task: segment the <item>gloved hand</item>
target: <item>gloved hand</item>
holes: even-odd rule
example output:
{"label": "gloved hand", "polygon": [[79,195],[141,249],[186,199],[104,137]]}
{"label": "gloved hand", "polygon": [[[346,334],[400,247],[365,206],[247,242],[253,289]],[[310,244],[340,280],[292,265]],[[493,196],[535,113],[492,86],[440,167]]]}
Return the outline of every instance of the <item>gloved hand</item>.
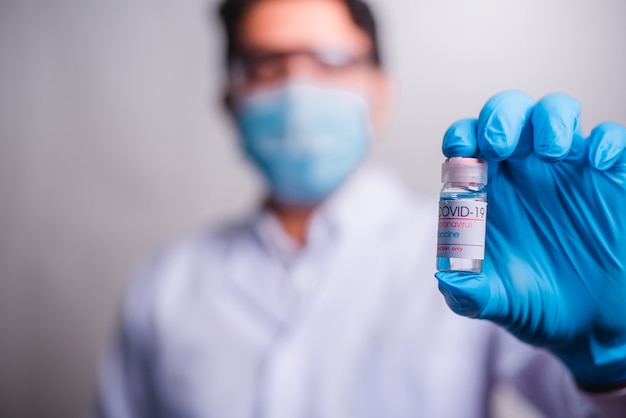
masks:
{"label": "gloved hand", "polygon": [[605,123],[595,128],[587,140],[581,136],[579,125],[580,104],[562,94],[549,95],[537,103],[521,92],[500,93],[488,101],[477,120],[462,120],[452,125],[443,138],[443,153],[448,156],[477,156],[489,161],[488,205],[486,251],[482,274],[458,273],[437,273],[439,288],[452,310],[461,315],[494,321],[525,342],[546,348],[562,360],[579,382],[596,386],[626,382],[626,151],[626,128],[614,123]]}

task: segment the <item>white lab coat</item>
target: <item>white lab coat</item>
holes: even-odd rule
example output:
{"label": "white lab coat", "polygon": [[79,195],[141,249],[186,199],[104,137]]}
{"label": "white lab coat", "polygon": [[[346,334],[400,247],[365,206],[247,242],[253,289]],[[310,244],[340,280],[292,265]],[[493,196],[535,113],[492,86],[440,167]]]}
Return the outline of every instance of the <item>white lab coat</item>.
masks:
{"label": "white lab coat", "polygon": [[546,353],[523,344],[489,322],[457,317],[447,308],[434,280],[436,201],[415,199],[391,174],[382,169],[369,167],[354,177],[319,210],[311,222],[307,247],[299,251],[267,210],[247,221],[195,236],[162,253],[148,266],[130,291],[124,308],[119,341],[102,371],[96,416],[111,418],[166,417],[201,418],[308,418],[394,417],[481,418],[487,417],[489,392],[496,383],[511,384],[549,417],[602,416],[626,416],[626,392],[594,397],[580,394],[560,364]]}

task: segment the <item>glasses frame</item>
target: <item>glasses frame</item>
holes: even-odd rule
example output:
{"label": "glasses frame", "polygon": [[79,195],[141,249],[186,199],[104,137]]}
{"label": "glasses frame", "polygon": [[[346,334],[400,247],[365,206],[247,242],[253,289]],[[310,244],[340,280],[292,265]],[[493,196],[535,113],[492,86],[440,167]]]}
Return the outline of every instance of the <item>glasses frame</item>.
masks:
{"label": "glasses frame", "polygon": [[317,49],[300,48],[282,51],[268,51],[257,49],[242,50],[232,59],[229,74],[230,86],[250,86],[265,83],[277,82],[287,78],[289,74],[288,66],[290,60],[297,58],[305,58],[309,63],[315,74],[319,77],[329,79],[343,75],[352,70],[366,68],[375,68],[376,64],[373,52],[369,52],[362,54],[356,54],[348,52],[340,48],[321,48]]}

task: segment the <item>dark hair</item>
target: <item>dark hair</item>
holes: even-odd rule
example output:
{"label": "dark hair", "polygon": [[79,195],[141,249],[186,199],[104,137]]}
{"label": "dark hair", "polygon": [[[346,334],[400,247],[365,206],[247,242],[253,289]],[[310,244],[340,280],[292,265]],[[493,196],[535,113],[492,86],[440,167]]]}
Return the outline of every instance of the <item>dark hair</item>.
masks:
{"label": "dark hair", "polygon": [[[238,28],[249,7],[261,0],[223,0],[219,7],[219,15],[224,27],[226,34],[226,49],[225,60],[227,67],[230,67],[240,51],[237,38],[238,34]],[[339,0],[346,6],[353,21],[370,39],[372,44],[372,59],[376,66],[382,66],[382,60],[378,38],[377,25],[373,14],[368,4],[361,0]]]}

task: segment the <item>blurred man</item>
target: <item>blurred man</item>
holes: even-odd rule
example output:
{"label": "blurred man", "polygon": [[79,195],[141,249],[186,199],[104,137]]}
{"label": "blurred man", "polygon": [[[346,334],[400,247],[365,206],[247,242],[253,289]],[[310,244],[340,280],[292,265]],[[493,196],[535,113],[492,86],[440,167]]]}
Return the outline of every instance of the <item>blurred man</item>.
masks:
{"label": "blurred man", "polygon": [[[368,161],[369,150],[379,134],[388,108],[388,81],[381,61],[375,22],[366,4],[358,0],[225,0],[219,9],[226,29],[229,78],[225,101],[240,132],[241,147],[267,183],[267,199],[256,215],[245,221],[185,240],[154,260],[131,289],[124,309],[119,340],[102,374],[97,416],[105,417],[432,417],[487,417],[489,393],[496,383],[510,384],[549,417],[626,416],[626,272],[626,253],[618,237],[626,231],[624,213],[626,129],[616,124],[603,124],[584,140],[578,130],[579,103],[563,95],[551,95],[536,103],[520,92],[501,93],[488,102],[477,119],[456,122],[445,135],[443,150],[447,156],[482,157],[490,162],[489,223],[484,274],[438,273],[439,287],[451,309],[460,314],[494,321],[472,321],[453,314],[433,287],[434,235],[433,202],[418,202],[392,174]],[[546,351],[519,342],[513,335]]]}

